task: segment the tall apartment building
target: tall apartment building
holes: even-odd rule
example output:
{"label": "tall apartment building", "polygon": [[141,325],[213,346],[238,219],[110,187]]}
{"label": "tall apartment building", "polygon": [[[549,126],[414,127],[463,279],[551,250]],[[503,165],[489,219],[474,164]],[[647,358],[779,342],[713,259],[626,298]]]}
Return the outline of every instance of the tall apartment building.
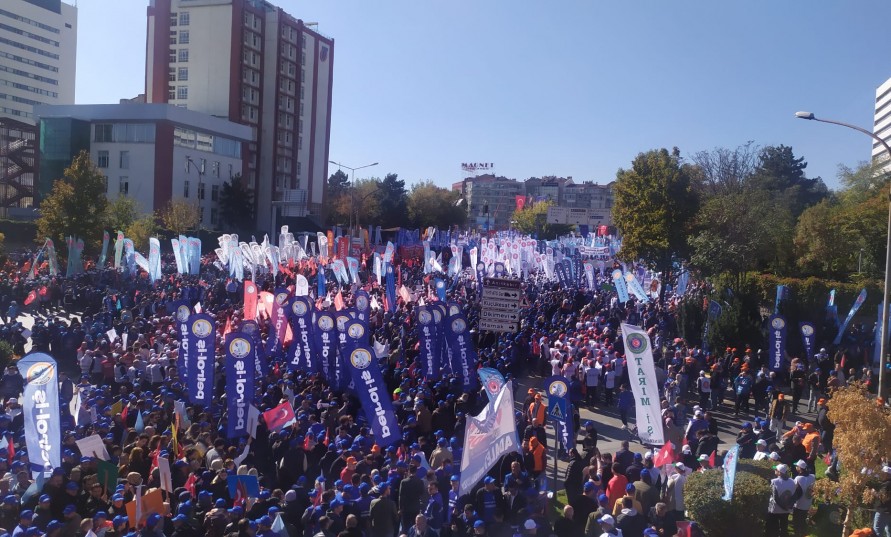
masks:
{"label": "tall apartment building", "polygon": [[328,169],[334,54],[333,41],[302,21],[264,0],[150,0],[147,16],[146,102],[174,104],[249,126],[252,132],[242,175],[254,189],[257,208],[257,228],[272,232],[283,216],[307,216],[317,221],[323,220],[326,182]]}
{"label": "tall apartment building", "polygon": [[[891,145],[891,77],[876,89],[875,109],[874,118],[874,133]],[[872,148],[872,157],[873,161],[885,161],[891,158],[882,144],[874,140]],[[885,167],[886,169],[891,167],[891,161]]]}
{"label": "tall apartment building", "polygon": [[38,133],[33,107],[43,104],[73,104],[75,91],[75,69],[77,22],[77,8],[60,0],[5,0],[0,3],[0,216],[7,217],[30,216],[35,202],[36,158]]}

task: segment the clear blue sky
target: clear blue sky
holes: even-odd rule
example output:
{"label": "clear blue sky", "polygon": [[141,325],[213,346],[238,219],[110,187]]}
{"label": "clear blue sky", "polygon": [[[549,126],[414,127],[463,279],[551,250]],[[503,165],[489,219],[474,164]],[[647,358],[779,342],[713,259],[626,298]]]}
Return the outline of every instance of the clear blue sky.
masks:
{"label": "clear blue sky", "polygon": [[[685,155],[718,146],[734,147],[751,139],[762,145],[786,143],[809,162],[808,173],[836,186],[837,164],[854,165],[869,158],[871,141],[863,135],[842,128],[793,119],[798,109],[872,128],[875,88],[891,75],[891,3],[887,0],[714,1],[502,0],[279,0],[279,5],[305,22],[318,22],[320,31],[335,38],[335,75],[330,158],[354,166],[380,161],[373,175],[395,172],[409,183],[429,179],[444,186],[461,179],[460,162],[493,161],[498,174],[521,179],[550,174],[606,183],[639,152],[653,148],[678,146]],[[143,92],[147,0],[79,0],[77,96],[78,103],[108,103]]]}

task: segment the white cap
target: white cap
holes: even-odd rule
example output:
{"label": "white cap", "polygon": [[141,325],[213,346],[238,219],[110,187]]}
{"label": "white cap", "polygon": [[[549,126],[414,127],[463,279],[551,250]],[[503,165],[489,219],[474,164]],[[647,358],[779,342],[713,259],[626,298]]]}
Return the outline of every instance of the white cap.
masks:
{"label": "white cap", "polygon": [[789,470],[788,466],[784,464],[780,464],[775,467],[776,471],[780,472],[782,474],[788,474]]}
{"label": "white cap", "polygon": [[771,452],[769,456],[770,459],[776,461],[780,460],[780,457],[778,453],[776,452]]}
{"label": "white cap", "polygon": [[679,470],[683,471],[686,470],[686,467],[683,462],[679,462],[675,464],[675,467]]}
{"label": "white cap", "polygon": [[805,470],[808,468],[807,463],[803,460],[798,460],[795,464],[795,466],[801,469]]}
{"label": "white cap", "polygon": [[766,440],[762,439],[759,439],[756,443],[756,445],[763,446],[767,446],[767,444]]}
{"label": "white cap", "polygon": [[528,530],[530,530],[537,529],[537,525],[534,520],[528,518],[524,524],[524,528]]}
{"label": "white cap", "polygon": [[602,517],[597,521],[602,524],[607,524],[611,526],[615,526],[615,520],[612,516],[607,514]]}

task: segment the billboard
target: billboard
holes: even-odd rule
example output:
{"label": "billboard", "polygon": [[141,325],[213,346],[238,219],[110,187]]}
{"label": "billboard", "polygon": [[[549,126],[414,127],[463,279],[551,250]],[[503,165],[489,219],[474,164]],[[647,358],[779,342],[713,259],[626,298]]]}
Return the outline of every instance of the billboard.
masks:
{"label": "billboard", "polygon": [[494,170],[494,163],[476,162],[465,162],[460,164],[463,171],[472,173],[479,172],[486,172]]}

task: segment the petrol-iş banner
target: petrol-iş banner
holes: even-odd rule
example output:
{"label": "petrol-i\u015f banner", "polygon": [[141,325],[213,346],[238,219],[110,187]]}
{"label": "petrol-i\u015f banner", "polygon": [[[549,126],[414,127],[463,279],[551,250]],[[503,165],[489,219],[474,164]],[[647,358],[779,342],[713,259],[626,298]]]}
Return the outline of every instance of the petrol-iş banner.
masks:
{"label": "petrol-i\u015f banner", "polygon": [[335,380],[334,363],[336,359],[337,341],[337,334],[335,320],[331,314],[326,312],[316,312],[313,330],[315,353],[316,358],[319,362],[324,377],[329,384],[333,386],[337,386]]}
{"label": "petrol-i\u015f banner", "polygon": [[[350,316],[349,310],[345,309],[334,314],[337,331],[337,337],[338,357],[344,357],[348,355],[345,353],[347,324],[354,319]],[[342,358],[336,358],[333,365],[335,381],[334,387],[338,390],[342,391],[347,389],[349,382],[347,377],[348,375],[343,366],[343,362]]]}
{"label": "petrol-i\u015f banner", "polygon": [[189,330],[189,318],[192,313],[187,300],[182,299],[172,303],[172,311],[176,324],[176,328],[180,336],[180,347],[177,356],[177,369],[180,379],[184,380],[188,375],[189,349],[189,340],[188,336]]}
{"label": "petrol-i\u015f banner", "polygon": [[298,296],[291,299],[289,304],[290,316],[290,324],[292,329],[293,337],[289,351],[287,366],[290,371],[300,371],[310,375],[321,371],[313,356],[312,313],[312,304],[306,296]]}
{"label": "petrol-i\u015f banner", "polygon": [[433,314],[434,318],[434,352],[437,357],[440,370],[440,376],[446,376],[451,374],[451,353],[446,341],[444,321],[447,317],[446,306],[444,302],[436,302],[429,306],[430,310]]}
{"label": "petrol-i\u015f banner", "polygon": [[434,317],[432,312],[425,306],[420,306],[416,308],[417,314],[417,325],[421,362],[423,369],[423,376],[429,381],[438,379],[440,373],[438,356],[436,352]]}
{"label": "petrol-i\u015f banner", "polygon": [[56,361],[45,353],[31,353],[17,362],[19,372],[25,383],[22,404],[26,445],[32,473],[51,473],[54,468],[61,467],[61,429],[59,407],[59,392],[58,373]]}
{"label": "petrol-i\u015f banner", "polygon": [[394,268],[387,262],[385,270],[386,295],[387,303],[387,311],[390,313],[394,312],[396,308],[396,298]]}
{"label": "petrol-i\u015f banner", "polygon": [[809,363],[813,358],[813,353],[815,338],[815,328],[812,322],[800,322],[799,325],[805,352],[805,358]]}
{"label": "petrol-i\u015f banner", "polygon": [[769,318],[769,335],[768,344],[769,362],[771,371],[780,371],[783,367],[786,345],[786,322],[783,316],[779,315],[774,315]]}
{"label": "petrol-i\u015f banner", "polygon": [[258,323],[254,320],[243,320],[237,329],[251,337],[254,344],[253,351],[253,362],[255,366],[255,374],[256,378],[265,378],[268,373],[268,365],[264,349],[262,343],[260,329]]}
{"label": "petrol-i\u015f banner", "polygon": [[255,368],[253,363],[255,351],[253,338],[248,334],[241,332],[231,332],[226,337],[225,343],[226,353],[226,360],[225,364],[227,385],[227,437],[231,439],[249,435],[248,424],[248,410],[253,401],[255,391],[254,384],[254,378]]}
{"label": "petrol-i\u015f banner", "polygon": [[284,309],[287,305],[290,293],[287,289],[276,289],[272,306],[272,311],[269,319],[270,324],[267,337],[266,356],[271,359],[277,356],[282,346],[282,341],[286,332],[287,325],[286,314]]}
{"label": "petrol-i\u015f banner", "polygon": [[210,407],[213,399],[215,364],[215,322],[210,315],[203,313],[190,315],[188,322],[189,330],[188,334],[189,356],[187,382],[189,390],[189,396],[191,403]]}
{"label": "petrol-i\u015f banner", "polygon": [[367,325],[370,313],[370,298],[367,292],[363,290],[358,290],[355,295],[355,307],[358,313],[358,318]]}
{"label": "petrol-i\u015f banner", "polygon": [[478,359],[477,351],[471,337],[468,324],[458,304],[453,303],[449,305],[449,314],[444,325],[446,341],[450,350],[450,356],[452,373],[461,381],[462,392],[471,393],[479,388],[477,375],[475,371]]}
{"label": "petrol-i\u015f banner", "polygon": [[372,350],[365,346],[360,346],[353,350],[344,362],[354,384],[365,415],[371,426],[376,444],[383,448],[401,440],[402,436],[381,372]]}

